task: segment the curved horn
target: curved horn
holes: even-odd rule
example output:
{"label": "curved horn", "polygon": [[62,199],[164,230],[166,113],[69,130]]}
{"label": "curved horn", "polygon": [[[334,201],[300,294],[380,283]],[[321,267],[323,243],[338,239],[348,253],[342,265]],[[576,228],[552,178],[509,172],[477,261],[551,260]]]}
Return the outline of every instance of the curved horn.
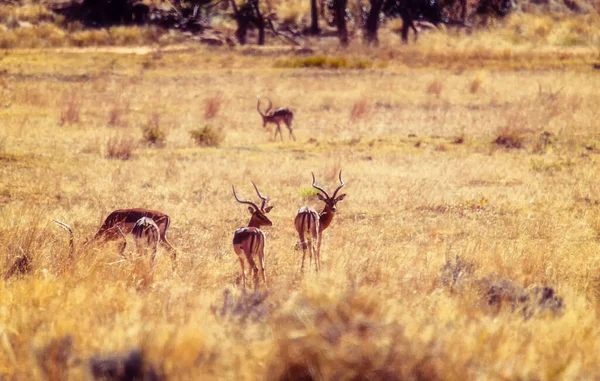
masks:
{"label": "curved horn", "polygon": [[264,210],[264,208],[268,200],[268,198],[267,197],[263,197],[259,191],[257,187],[253,181],[251,181],[251,182],[255,189],[257,194],[262,201],[261,210]]}
{"label": "curved horn", "polygon": [[326,191],[322,188],[317,185],[316,182],[315,177],[313,172],[311,172],[311,173],[313,180],[312,186],[316,189],[322,192],[328,199],[330,198]]}
{"label": "curved horn", "polygon": [[248,200],[240,200],[236,194],[234,186],[232,184],[232,188],[235,199],[240,203],[247,204],[252,206],[256,209],[254,210],[260,210],[256,204]]}
{"label": "curved horn", "polygon": [[336,195],[341,188],[344,187],[345,184],[342,179],[342,172],[340,169],[339,176],[339,180],[341,185],[336,189],[332,197],[333,198],[335,199]]}
{"label": "curved horn", "polygon": [[258,97],[257,98],[257,110],[261,116],[265,117],[266,115],[267,114],[263,114],[260,110],[259,105],[260,107],[260,99],[262,98]]}
{"label": "curved horn", "polygon": [[268,114],[272,107],[272,103],[269,98],[265,98],[269,103],[269,105],[266,111],[264,112],[267,114]]}

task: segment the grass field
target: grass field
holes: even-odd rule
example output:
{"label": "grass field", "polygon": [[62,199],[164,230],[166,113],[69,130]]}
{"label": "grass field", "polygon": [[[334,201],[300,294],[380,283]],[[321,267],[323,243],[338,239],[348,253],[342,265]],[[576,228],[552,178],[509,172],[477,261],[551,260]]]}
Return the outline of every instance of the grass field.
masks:
{"label": "grass field", "polygon": [[[495,40],[457,39],[445,43],[439,35],[422,36],[418,45],[340,52],[323,49],[331,59],[366,63],[363,70],[303,68],[313,61],[275,47],[266,49],[151,51],[146,54],[100,51],[11,50],[0,55],[0,274],[5,275],[18,257],[29,258],[30,272],[0,281],[0,380],[89,379],[90,359],[141,350],[147,375],[153,371],[169,380],[578,380],[599,378],[600,242],[600,136],[598,121],[600,73],[591,66],[600,59],[596,45],[584,47],[552,46],[507,46]],[[172,217],[169,239],[179,252],[176,270],[162,249],[153,273],[142,260],[120,260],[116,246],[83,247],[111,210],[134,206],[160,210]],[[241,197],[256,199],[251,180],[270,198],[272,227],[265,228],[268,293],[240,291],[240,266],[230,243],[235,229],[249,222],[247,208],[234,201],[230,188],[233,183]],[[324,235],[321,273],[300,272],[301,251],[295,251],[294,215],[302,204],[322,208],[311,189],[311,170],[328,190],[336,186],[338,170],[343,170],[347,198],[338,204],[338,213]],[[276,105],[293,109],[296,141],[272,142],[272,128],[263,131],[256,107],[256,95],[269,96]],[[197,147],[189,132],[208,126],[222,134],[220,147]],[[75,260],[69,264],[67,235],[51,221],[56,218],[71,225],[75,233]],[[551,288],[555,295],[540,297],[541,287]],[[134,256],[132,241],[125,253]]]}

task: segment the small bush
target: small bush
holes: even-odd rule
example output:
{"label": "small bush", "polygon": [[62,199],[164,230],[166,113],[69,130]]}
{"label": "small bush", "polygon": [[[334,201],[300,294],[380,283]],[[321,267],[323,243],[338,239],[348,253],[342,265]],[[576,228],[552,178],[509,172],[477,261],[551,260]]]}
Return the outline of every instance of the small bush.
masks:
{"label": "small bush", "polygon": [[442,82],[436,79],[432,82],[429,85],[427,89],[427,93],[434,95],[438,98],[439,98],[443,88]]}
{"label": "small bush", "polygon": [[221,107],[222,101],[223,101],[222,96],[222,94],[217,94],[217,95],[209,97],[205,99],[205,110],[204,115],[205,119],[211,119],[215,117],[218,113]]}
{"label": "small bush", "polygon": [[148,122],[142,129],[143,135],[143,139],[149,146],[165,147],[167,134],[160,126],[160,115],[157,113],[153,113]]}
{"label": "small bush", "polygon": [[367,113],[369,109],[368,104],[366,100],[363,99],[356,102],[351,109],[350,118],[352,122],[355,122],[364,117]]}
{"label": "small bush", "polygon": [[501,146],[507,149],[520,149],[524,147],[524,137],[515,129],[514,129],[508,127],[500,129],[497,138],[492,142],[498,146]]}
{"label": "small bush", "polygon": [[1,135],[0,136],[0,154],[5,153],[7,144],[7,136]]}
{"label": "small bush", "polygon": [[72,93],[64,97],[63,102],[63,109],[61,112],[59,123],[60,125],[64,125],[66,123],[75,123],[79,122],[80,118],[81,102],[77,93]]}
{"label": "small bush", "polygon": [[125,101],[124,103],[122,100],[116,100],[111,106],[109,112],[108,118],[108,122],[109,126],[114,127],[123,126],[127,125],[123,119],[124,115],[129,109],[129,103]]}
{"label": "small bush", "polygon": [[301,197],[305,200],[308,200],[313,198],[316,197],[319,192],[317,189],[310,187],[312,188],[303,188],[299,190],[299,193]]}
{"label": "small bush", "polygon": [[277,60],[274,65],[277,68],[309,68],[332,69],[358,69],[360,70],[372,67],[372,62],[364,59],[347,59],[343,57],[312,56],[311,56],[285,60]]}
{"label": "small bush", "polygon": [[485,76],[483,73],[479,73],[473,80],[470,85],[469,89],[470,93],[474,94],[478,92],[483,84],[484,80],[485,80]]}
{"label": "small bush", "polygon": [[195,140],[196,145],[206,147],[217,147],[223,142],[224,138],[224,134],[222,130],[214,127],[210,125],[207,125],[202,128],[197,129],[190,131],[190,136]]}
{"label": "small bush", "polygon": [[107,143],[107,157],[111,159],[128,160],[134,157],[134,153],[135,147],[134,138],[127,136],[114,136],[109,139]]}

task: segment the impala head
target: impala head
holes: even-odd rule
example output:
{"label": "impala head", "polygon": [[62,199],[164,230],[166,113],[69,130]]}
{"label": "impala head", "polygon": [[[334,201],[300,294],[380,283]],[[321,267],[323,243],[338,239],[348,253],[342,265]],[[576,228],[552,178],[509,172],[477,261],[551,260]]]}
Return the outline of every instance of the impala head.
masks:
{"label": "impala head", "polygon": [[325,210],[335,213],[337,208],[336,207],[337,202],[343,200],[346,196],[346,194],[342,194],[338,196],[337,195],[338,192],[345,184],[342,179],[341,169],[339,173],[339,178],[340,184],[331,197],[328,194],[324,189],[316,184],[314,173],[311,172],[313,179],[312,186],[321,192],[317,194],[318,198],[325,203]]}
{"label": "impala head", "polygon": [[266,206],[268,198],[262,196],[258,189],[256,185],[252,182],[257,194],[262,201],[260,209],[256,204],[251,201],[247,200],[240,200],[236,194],[234,186],[232,184],[232,188],[235,199],[240,203],[250,205],[248,209],[251,215],[249,226],[257,227],[264,226],[271,226],[272,224],[267,215],[271,210],[274,206]]}

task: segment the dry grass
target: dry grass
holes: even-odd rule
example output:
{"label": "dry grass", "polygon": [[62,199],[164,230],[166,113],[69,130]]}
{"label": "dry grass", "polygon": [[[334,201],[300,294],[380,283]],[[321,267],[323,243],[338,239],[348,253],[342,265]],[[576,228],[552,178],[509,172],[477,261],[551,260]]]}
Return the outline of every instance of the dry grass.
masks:
{"label": "dry grass", "polygon": [[[412,380],[528,379],[597,379],[600,299],[600,193],[597,116],[599,78],[587,63],[589,52],[563,48],[557,53],[498,48],[481,51],[428,47],[440,37],[434,34],[421,36],[424,43],[395,50],[385,46],[367,53],[375,61],[390,60],[367,71],[270,68],[274,54],[190,51],[165,53],[144,71],[148,56],[97,52],[10,52],[0,62],[10,107],[0,109],[3,143],[0,153],[0,274],[2,280],[20,258],[27,257],[27,267],[0,283],[0,377],[7,379],[86,379],[111,367],[118,373],[127,362],[140,373],[175,380],[288,380],[301,378],[319,380],[393,379]],[[84,246],[110,210],[129,207],[157,208],[171,216],[169,239],[179,251],[175,271],[167,253],[161,248],[154,270],[134,258],[134,244],[128,245],[126,261],[119,257],[116,245]],[[266,268],[270,288],[256,293],[239,290],[240,266],[231,246],[233,230],[248,223],[248,209],[234,201],[230,186],[256,201],[252,179],[271,200],[273,226],[266,231]],[[311,187],[311,170],[326,189],[334,187],[342,168],[347,196],[324,235],[321,273],[302,273],[293,218],[300,205],[322,208]],[[294,110],[297,142],[274,143],[262,132],[253,94],[267,93]],[[206,116],[198,101],[221,90],[236,107],[217,114],[210,123],[227,128],[218,148],[198,148],[190,134]],[[134,144],[142,126],[148,123],[149,110],[160,112],[160,126],[169,126],[169,145],[160,150]],[[56,121],[68,103],[52,95],[78,93],[80,123],[58,127]],[[116,131],[106,124],[116,94],[124,93],[130,103],[126,122]],[[524,138],[523,150],[496,149],[492,142],[504,128]],[[66,234],[51,222],[55,217],[72,225],[75,235],[75,257],[70,261]],[[370,116],[348,124],[348,113],[360,99],[369,99]],[[469,88],[480,71],[486,70],[484,86],[474,93]],[[444,84],[439,99],[423,90],[436,81]],[[525,56],[546,66],[540,71]],[[110,156],[129,160],[106,160]]]}
{"label": "dry grass", "polygon": [[133,137],[124,135],[116,135],[109,138],[106,144],[106,157],[111,159],[128,160],[133,158],[135,149],[135,142]]}

